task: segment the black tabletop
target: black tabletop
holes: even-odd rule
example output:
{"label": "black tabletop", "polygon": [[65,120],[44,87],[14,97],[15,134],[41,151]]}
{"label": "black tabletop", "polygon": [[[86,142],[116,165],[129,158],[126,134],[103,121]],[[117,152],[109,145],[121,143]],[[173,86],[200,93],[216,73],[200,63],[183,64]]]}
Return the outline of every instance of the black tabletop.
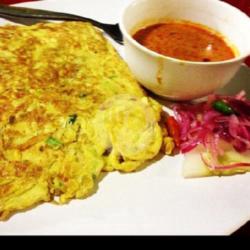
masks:
{"label": "black tabletop", "polygon": [[250,236],[250,221],[247,222],[247,223],[233,233],[232,236]]}

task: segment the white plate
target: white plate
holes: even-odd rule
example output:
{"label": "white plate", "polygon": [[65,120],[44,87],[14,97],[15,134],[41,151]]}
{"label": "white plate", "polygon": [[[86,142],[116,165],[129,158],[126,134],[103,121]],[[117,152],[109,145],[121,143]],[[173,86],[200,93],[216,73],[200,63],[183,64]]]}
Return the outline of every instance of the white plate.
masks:
{"label": "white plate", "polygon": [[[174,157],[165,157],[150,165],[141,172],[130,174],[110,173],[100,182],[98,192],[84,200],[74,200],[65,206],[58,206],[50,204],[44,204],[23,213],[18,213],[5,222],[0,223],[0,234],[4,235],[15,234],[44,234],[48,235],[52,234],[111,235],[122,234],[126,235],[143,234],[157,235],[168,234],[192,235],[196,234],[205,235],[229,234],[250,219],[250,174],[219,178],[213,177],[187,180],[182,178],[181,171],[183,157],[179,155]],[[104,22],[116,23],[120,16],[122,8],[132,0],[51,0],[47,1],[25,3],[20,5],[60,11],[82,15],[97,19]],[[224,92],[234,93],[237,88],[245,88],[250,79],[249,70],[243,67],[236,77],[235,84],[230,84]],[[122,52],[122,47],[118,49]],[[248,86],[248,94],[250,93]]]}

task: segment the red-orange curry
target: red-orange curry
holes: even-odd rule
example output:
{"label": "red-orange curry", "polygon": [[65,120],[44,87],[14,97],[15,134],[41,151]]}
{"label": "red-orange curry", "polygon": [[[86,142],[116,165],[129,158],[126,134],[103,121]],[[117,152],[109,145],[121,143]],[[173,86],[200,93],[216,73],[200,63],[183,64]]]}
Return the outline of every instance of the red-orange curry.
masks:
{"label": "red-orange curry", "polygon": [[232,49],[218,33],[210,31],[209,29],[201,25],[195,24],[188,22],[174,22],[161,23],[155,24],[139,30],[133,36],[134,39],[144,46],[160,54],[184,60],[192,61],[205,62],[209,62],[222,61],[234,58],[235,54]]}

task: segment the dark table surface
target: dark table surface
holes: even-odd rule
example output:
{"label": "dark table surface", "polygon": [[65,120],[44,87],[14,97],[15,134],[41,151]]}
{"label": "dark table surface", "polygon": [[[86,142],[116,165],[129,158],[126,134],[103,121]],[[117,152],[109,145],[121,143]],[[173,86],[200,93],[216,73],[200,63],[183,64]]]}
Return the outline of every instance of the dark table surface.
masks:
{"label": "dark table surface", "polygon": [[232,236],[249,236],[250,238],[250,221],[248,222],[239,229],[232,234]]}

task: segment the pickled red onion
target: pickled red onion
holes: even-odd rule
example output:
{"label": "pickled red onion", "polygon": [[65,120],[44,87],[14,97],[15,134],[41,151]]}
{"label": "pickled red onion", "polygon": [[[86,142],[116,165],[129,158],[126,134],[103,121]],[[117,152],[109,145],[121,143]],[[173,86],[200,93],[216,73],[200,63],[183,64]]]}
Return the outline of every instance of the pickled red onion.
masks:
{"label": "pickled red onion", "polygon": [[[250,167],[250,163],[234,163],[227,166],[220,166],[216,164],[218,156],[223,154],[223,149],[219,147],[219,140],[223,140],[232,145],[237,152],[244,152],[250,149],[250,102],[246,97],[246,93],[243,91],[234,96],[210,95],[206,102],[196,103],[191,103],[175,104],[173,108],[177,122],[179,123],[181,140],[180,145],[180,150],[182,153],[186,153],[190,151],[200,144],[201,144],[212,154],[212,161],[209,163],[202,158],[205,164],[214,169],[229,169],[239,167]],[[229,105],[234,110],[234,114],[228,115],[224,115],[223,113],[219,112],[213,108],[212,103],[217,100],[221,100]]]}

